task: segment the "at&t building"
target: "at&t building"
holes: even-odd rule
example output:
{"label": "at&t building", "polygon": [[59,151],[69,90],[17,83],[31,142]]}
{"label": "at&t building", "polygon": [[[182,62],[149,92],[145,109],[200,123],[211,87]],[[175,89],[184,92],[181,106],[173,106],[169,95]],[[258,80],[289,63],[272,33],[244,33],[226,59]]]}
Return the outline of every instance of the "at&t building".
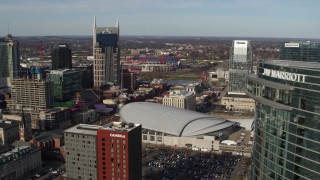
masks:
{"label": "at&t building", "polygon": [[252,163],[251,179],[289,179],[318,179],[320,176],[320,82],[320,63],[316,62],[289,61],[285,60],[269,60],[267,61],[261,61],[258,66],[257,75],[249,75],[247,79],[247,95],[256,100],[256,110],[254,130],[254,145],[252,157],[253,165]]}

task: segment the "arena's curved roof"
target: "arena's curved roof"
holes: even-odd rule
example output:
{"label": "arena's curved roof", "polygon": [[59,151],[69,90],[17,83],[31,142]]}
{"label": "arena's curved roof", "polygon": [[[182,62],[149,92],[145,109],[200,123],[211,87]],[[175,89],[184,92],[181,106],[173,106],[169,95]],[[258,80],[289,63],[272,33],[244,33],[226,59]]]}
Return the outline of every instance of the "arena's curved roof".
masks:
{"label": "arena's curved roof", "polygon": [[121,108],[120,113],[120,120],[125,122],[129,122],[141,124],[143,128],[166,133],[177,136],[192,136],[201,135],[225,129],[233,126],[237,123],[226,120],[217,118],[211,115],[201,113],[189,110],[181,109],[173,107],[155,103],[143,102],[136,102],[127,104]]}

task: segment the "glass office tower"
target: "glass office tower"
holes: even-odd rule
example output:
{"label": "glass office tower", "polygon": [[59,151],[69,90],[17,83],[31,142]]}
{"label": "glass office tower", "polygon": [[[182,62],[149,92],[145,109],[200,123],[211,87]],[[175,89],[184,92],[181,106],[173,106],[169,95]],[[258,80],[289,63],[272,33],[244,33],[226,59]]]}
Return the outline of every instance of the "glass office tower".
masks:
{"label": "glass office tower", "polygon": [[315,61],[319,62],[320,60],[320,42],[314,42],[307,41],[303,42],[282,42],[280,45],[280,59],[282,60],[286,60],[305,61]]}
{"label": "glass office tower", "polygon": [[272,180],[277,179],[281,180],[286,179],[290,180],[295,179],[319,179],[320,175],[319,168],[320,170],[320,63],[316,62],[288,61],[284,60],[271,60],[267,61],[261,61],[258,66],[258,70],[257,75],[250,75],[247,79],[247,95],[256,100],[256,109],[254,131],[254,145],[252,159],[252,163],[251,179],[268,179]]}
{"label": "glass office tower", "polygon": [[237,93],[244,93],[246,88],[246,76],[252,72],[252,49],[250,43],[250,41],[244,40],[234,40],[232,46],[230,54],[229,67],[229,81],[228,92]]}
{"label": "glass office tower", "polygon": [[1,38],[0,41],[0,88],[3,86],[10,86],[12,78],[16,78],[19,76],[20,60],[19,42],[13,39],[13,36],[9,33],[5,38]]}

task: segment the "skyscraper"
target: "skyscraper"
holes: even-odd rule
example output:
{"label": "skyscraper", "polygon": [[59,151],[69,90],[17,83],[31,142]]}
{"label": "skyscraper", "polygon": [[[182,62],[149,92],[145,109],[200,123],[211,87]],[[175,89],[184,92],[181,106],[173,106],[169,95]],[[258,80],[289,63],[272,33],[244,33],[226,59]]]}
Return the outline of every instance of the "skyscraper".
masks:
{"label": "skyscraper", "polygon": [[1,84],[3,84],[7,86],[10,85],[10,81],[14,78],[18,77],[19,71],[20,62],[19,43],[18,41],[14,40],[11,34],[8,34],[5,38],[1,39],[0,40],[0,80]]}
{"label": "skyscraper", "polygon": [[254,142],[252,158],[252,166],[251,179],[313,179],[319,179],[320,175],[319,169],[320,169],[320,96],[320,62],[306,62],[287,60],[271,60],[269,61],[261,61],[258,66],[258,70],[257,75],[252,75],[248,76],[247,95],[256,100],[256,111],[254,125]]}
{"label": "skyscraper", "polygon": [[314,42],[306,41],[304,42],[282,42],[280,45],[280,59],[283,60],[306,61],[315,61],[319,62],[320,60],[320,42]]}
{"label": "skyscraper", "polygon": [[96,23],[96,19],[94,17],[93,34],[93,45],[94,67],[94,87],[97,88],[106,83],[111,82],[120,85],[120,60],[119,37],[119,24],[117,23],[116,27],[97,27]]}
{"label": "skyscraper", "polygon": [[232,46],[230,54],[229,67],[229,73],[230,73],[229,77],[229,81],[228,92],[237,93],[244,93],[246,89],[246,77],[247,75],[252,73],[252,49],[250,43],[250,41],[244,40],[234,40]]}
{"label": "skyscraper", "polygon": [[54,47],[51,54],[52,62],[52,68],[53,70],[66,68],[68,69],[72,69],[72,55],[71,50],[68,45],[68,44],[63,43]]}

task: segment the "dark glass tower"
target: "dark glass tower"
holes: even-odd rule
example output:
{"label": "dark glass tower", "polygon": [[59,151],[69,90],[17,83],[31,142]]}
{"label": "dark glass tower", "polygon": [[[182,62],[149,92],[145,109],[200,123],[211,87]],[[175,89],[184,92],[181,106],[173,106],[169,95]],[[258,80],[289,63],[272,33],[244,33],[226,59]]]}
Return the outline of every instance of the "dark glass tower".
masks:
{"label": "dark glass tower", "polygon": [[0,39],[0,83],[1,83],[0,87],[3,86],[8,86],[13,78],[17,78],[19,74],[20,59],[19,46],[19,42],[15,40],[13,40],[12,34],[8,34],[6,38]]}
{"label": "dark glass tower", "polygon": [[270,60],[268,61],[261,61],[258,66],[257,75],[250,75],[247,79],[247,95],[256,100],[256,111],[254,125],[254,142],[252,158],[252,170],[250,179],[255,180],[262,179],[271,180],[286,179],[290,180],[319,179],[320,175],[320,97],[320,62],[308,62],[285,60]]}
{"label": "dark glass tower", "polygon": [[60,69],[64,69],[64,68],[68,69],[72,69],[72,55],[71,50],[68,45],[69,44],[60,44],[56,46],[55,46],[53,50],[52,51],[51,55],[52,61],[52,68],[53,70]]}
{"label": "dark glass tower", "polygon": [[305,61],[320,61],[320,42],[313,42],[307,41],[305,42],[282,42],[280,45],[280,59],[283,60]]}
{"label": "dark glass tower", "polygon": [[121,84],[120,83],[120,59],[119,36],[119,24],[117,23],[116,27],[97,27],[95,19],[94,18],[93,35],[93,45],[94,67],[94,88],[98,88],[103,84],[111,82],[117,85]]}

